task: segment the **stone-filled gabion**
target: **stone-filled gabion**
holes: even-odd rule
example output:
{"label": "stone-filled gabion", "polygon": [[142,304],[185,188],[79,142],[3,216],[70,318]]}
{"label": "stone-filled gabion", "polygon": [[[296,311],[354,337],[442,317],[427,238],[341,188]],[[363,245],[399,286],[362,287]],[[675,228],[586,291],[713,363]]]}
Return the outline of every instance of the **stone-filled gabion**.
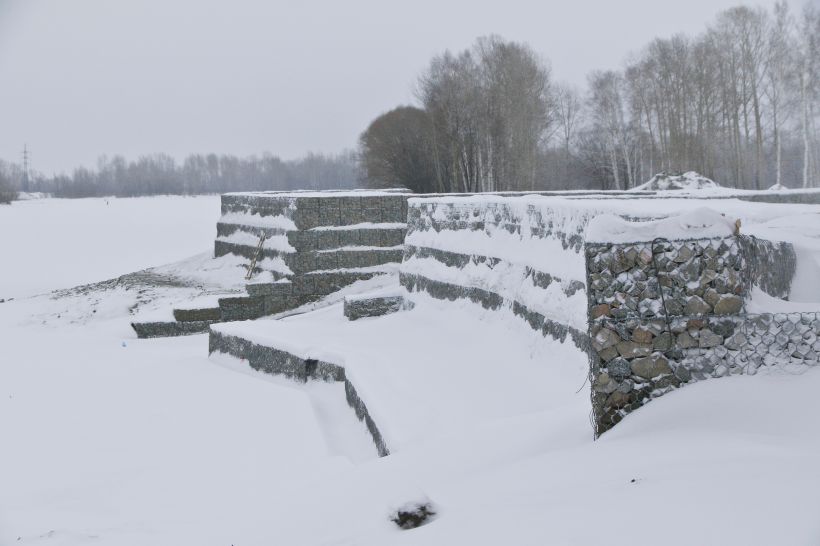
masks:
{"label": "stone-filled gabion", "polygon": [[646,319],[656,317],[684,315],[737,314],[742,308],[745,285],[741,272],[746,265],[736,238],[686,241],[610,245],[588,244],[586,249],[591,320],[596,320],[609,317],[621,320],[631,318]]}
{"label": "stone-filled gabion", "polygon": [[361,318],[381,316],[412,308],[412,302],[399,295],[393,296],[369,297],[347,297],[344,299],[343,310],[344,316],[350,320],[356,320]]}
{"label": "stone-filled gabion", "polygon": [[[437,237],[440,232],[483,232],[488,238],[508,242],[510,234],[523,241],[551,239],[557,241],[566,252],[566,259],[577,260],[579,266],[583,264],[583,229],[594,211],[586,211],[579,217],[568,215],[563,208],[538,207],[500,198],[496,201],[473,200],[460,196],[451,201],[411,199],[408,210],[408,235],[404,247],[404,258],[400,274],[400,282],[409,292],[422,291],[435,298],[449,301],[468,300],[492,311],[505,308],[522,319],[533,329],[562,342],[568,338],[585,352],[590,344],[585,329],[574,326],[579,321],[570,317],[548,317],[535,309],[543,309],[543,302],[535,300],[534,294],[559,291],[567,298],[584,293],[585,285],[582,279],[560,278],[530,265],[509,261],[499,257],[470,252],[469,248],[442,249],[425,246],[431,235]],[[460,284],[458,270],[470,269],[472,276],[485,274],[495,280],[477,285]],[[415,260],[436,263],[442,267],[431,270],[412,268]],[[436,279],[437,272],[452,269],[454,276]],[[413,235],[426,235],[419,238],[419,244],[414,243]],[[501,276],[496,270],[505,272]]]}
{"label": "stone-filled gabion", "polygon": [[297,381],[306,382],[310,380],[333,381],[344,382],[347,403],[355,413],[358,419],[364,423],[370,433],[379,456],[387,456],[390,452],[377,425],[371,416],[364,402],[358,394],[352,382],[346,376],[344,367],[338,364],[316,359],[305,358],[277,348],[256,343],[244,338],[224,333],[211,329],[209,337],[209,355],[216,352],[229,355],[247,362],[255,370],[269,374],[283,376]]}
{"label": "stone-filled gabion", "polygon": [[790,248],[760,240],[748,241],[734,238],[623,244],[589,244],[586,248],[590,326],[592,401],[596,434],[600,434],[618,423],[625,415],[648,401],[688,382],[741,373],[754,374],[761,365],[818,364],[820,324],[817,313],[747,315],[743,312],[744,298],[752,282],[768,283],[769,288],[781,292],[790,284],[789,263],[779,272],[765,274],[771,255],[788,256]]}

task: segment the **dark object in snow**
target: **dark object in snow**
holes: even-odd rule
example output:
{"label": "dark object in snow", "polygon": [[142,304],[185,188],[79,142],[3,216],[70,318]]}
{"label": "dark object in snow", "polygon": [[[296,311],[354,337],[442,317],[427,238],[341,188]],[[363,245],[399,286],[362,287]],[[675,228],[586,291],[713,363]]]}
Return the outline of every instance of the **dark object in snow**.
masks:
{"label": "dark object in snow", "polygon": [[430,502],[410,504],[399,509],[391,519],[394,523],[402,529],[407,530],[416,528],[426,524],[433,520],[437,514]]}

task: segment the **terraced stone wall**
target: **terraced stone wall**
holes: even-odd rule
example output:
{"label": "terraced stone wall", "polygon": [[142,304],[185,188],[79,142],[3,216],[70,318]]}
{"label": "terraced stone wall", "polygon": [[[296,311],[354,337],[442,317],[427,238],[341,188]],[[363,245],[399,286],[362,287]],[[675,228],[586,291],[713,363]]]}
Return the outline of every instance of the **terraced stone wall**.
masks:
{"label": "terraced stone wall", "polygon": [[[278,313],[317,299],[340,289],[356,281],[395,271],[403,255],[403,241],[406,233],[407,193],[399,190],[380,191],[280,192],[228,194],[222,195],[222,217],[217,225],[215,255],[236,254],[250,261],[258,254],[255,276],[247,286],[248,295],[220,300],[223,320],[240,320]],[[263,235],[261,250],[257,250]]]}
{"label": "terraced stone wall", "polygon": [[774,296],[786,297],[794,270],[794,253],[790,245],[743,237],[730,238],[586,245],[591,372],[593,416],[596,434],[601,434],[619,422],[624,416],[647,402],[689,382],[740,373],[754,374],[760,366],[814,365],[818,363],[820,324],[817,313],[771,314],[749,315],[744,312],[745,300],[752,286],[759,286]]}
{"label": "terraced stone wall", "polygon": [[409,201],[408,228],[399,280],[408,290],[425,292],[436,298],[450,301],[469,300],[489,309],[509,309],[533,329],[561,341],[569,339],[583,350],[588,344],[585,313],[586,299],[584,280],[583,232],[590,213],[544,198],[486,195],[482,196],[448,196],[444,198],[414,198]]}

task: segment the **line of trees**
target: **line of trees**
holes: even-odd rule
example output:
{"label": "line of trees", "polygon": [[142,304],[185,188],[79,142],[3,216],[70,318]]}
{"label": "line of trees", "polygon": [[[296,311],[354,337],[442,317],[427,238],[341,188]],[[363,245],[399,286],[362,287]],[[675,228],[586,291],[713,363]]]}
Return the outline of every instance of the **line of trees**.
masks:
{"label": "line of trees", "polygon": [[[131,162],[120,156],[100,157],[95,169],[79,167],[69,175],[63,174],[47,177],[37,173],[30,173],[27,191],[48,193],[58,197],[76,198],[80,197],[113,196],[127,197],[166,194],[192,195],[244,191],[311,189],[348,189],[358,187],[361,178],[357,155],[351,151],[334,156],[310,154],[301,159],[285,161],[270,154],[240,158],[232,155],[202,154],[189,155],[181,164],[166,154],[145,155]],[[23,179],[21,167],[0,161],[0,196],[4,179],[10,188],[17,189]]]}
{"label": "line of trees", "polygon": [[15,180],[21,179],[21,177],[14,165],[0,160],[0,204],[7,204],[13,201],[17,198],[17,194]]}
{"label": "line of trees", "polygon": [[794,187],[820,186],[820,141],[816,125],[820,109],[820,12],[809,4],[795,16],[782,1],[770,11],[742,6],[723,11],[702,35],[656,39],[626,62],[623,69],[591,72],[586,91],[552,81],[548,64],[527,46],[493,37],[479,39],[471,49],[455,55],[448,52],[434,58],[419,79],[417,94],[419,105],[400,107],[377,118],[360,136],[360,155],[366,185],[377,187],[404,185],[418,191],[477,191],[576,188],[622,189],[636,186],[657,172],[695,170],[727,186],[761,189],[776,183]]}
{"label": "line of trees", "polygon": [[507,42],[496,36],[479,39],[472,48],[456,55],[447,52],[434,58],[419,80],[417,92],[422,107],[400,107],[377,118],[360,137],[360,151],[367,184],[379,187],[400,185],[419,191],[481,192],[508,189],[536,189],[539,185],[539,167],[542,145],[554,126],[550,69],[526,44]]}

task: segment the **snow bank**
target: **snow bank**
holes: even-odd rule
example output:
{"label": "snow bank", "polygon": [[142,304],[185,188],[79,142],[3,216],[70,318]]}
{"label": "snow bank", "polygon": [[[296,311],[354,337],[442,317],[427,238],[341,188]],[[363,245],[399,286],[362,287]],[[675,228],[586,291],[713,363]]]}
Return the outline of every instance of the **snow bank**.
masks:
{"label": "snow bank", "polygon": [[737,221],[706,207],[703,207],[661,220],[641,222],[631,222],[612,214],[604,214],[593,219],[586,228],[586,240],[592,242],[628,243],[633,242],[651,241],[657,238],[672,240],[697,239],[727,237],[735,234],[739,227]]}

